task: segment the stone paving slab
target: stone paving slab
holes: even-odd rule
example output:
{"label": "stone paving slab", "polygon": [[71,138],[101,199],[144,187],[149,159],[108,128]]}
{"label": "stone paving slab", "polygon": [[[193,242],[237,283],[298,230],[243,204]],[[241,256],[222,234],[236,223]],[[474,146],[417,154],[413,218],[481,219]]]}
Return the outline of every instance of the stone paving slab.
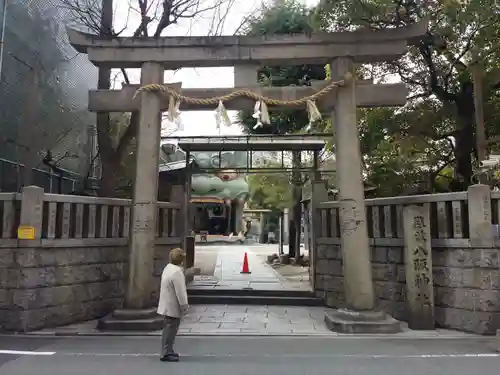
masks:
{"label": "stone paving slab", "polygon": [[[388,335],[362,335],[340,334],[329,331],[324,324],[324,315],[327,308],[321,307],[275,306],[229,305],[197,305],[191,306],[188,315],[183,319],[179,331],[179,335],[222,335],[293,336],[319,336],[336,338],[349,337],[383,337],[417,339],[422,338],[448,338],[452,339],[471,338],[476,338],[481,336],[451,330],[439,329],[432,331],[413,331],[406,328],[400,333]],[[97,320],[62,327],[46,329],[30,333],[30,335],[99,335],[122,336],[150,335],[157,336],[161,335],[161,331],[149,332],[99,332],[96,328]]]}
{"label": "stone paving slab", "polygon": [[184,333],[187,329],[192,334],[225,334],[229,332],[240,333],[249,333],[265,335],[274,334],[291,334],[295,333],[333,335],[325,326],[323,321],[326,308],[320,307],[271,306],[221,305],[198,305],[192,307],[189,313],[181,324]]}

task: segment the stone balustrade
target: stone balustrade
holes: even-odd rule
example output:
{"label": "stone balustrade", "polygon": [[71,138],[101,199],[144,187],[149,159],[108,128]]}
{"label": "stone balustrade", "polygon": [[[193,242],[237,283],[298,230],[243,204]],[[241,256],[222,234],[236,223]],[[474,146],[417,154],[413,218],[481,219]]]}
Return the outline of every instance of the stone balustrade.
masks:
{"label": "stone balustrade", "polygon": [[[52,194],[46,194],[40,187],[25,187],[22,193],[0,193],[0,215],[2,219],[0,233],[0,330],[24,331],[81,321],[100,317],[123,305],[128,269],[128,242],[130,230],[132,200]],[[167,262],[171,248],[182,246],[183,241],[179,229],[180,203],[158,202],[158,214],[154,269],[152,269],[151,306],[156,302],[161,271]],[[34,239],[18,239],[17,229],[21,226],[34,228]]]}
{"label": "stone balustrade", "polygon": [[[370,199],[366,200],[374,289],[378,307],[401,320],[408,321],[412,316],[411,306],[415,306],[414,301],[409,299],[410,290],[407,286],[408,279],[416,275],[407,274],[408,261],[409,247],[415,246],[414,233],[405,233],[405,224],[403,217],[406,207],[421,207],[426,213],[424,227],[430,227],[430,264],[432,271],[426,278],[430,281],[434,296],[426,296],[434,305],[434,322],[436,326],[444,327],[485,334],[493,334],[500,326],[500,241],[498,234],[500,192],[491,192],[488,186],[474,185],[466,192]],[[317,202],[316,216],[315,243],[312,257],[315,279],[316,294],[324,296],[328,306],[342,307],[345,302],[340,227],[339,202]],[[411,223],[406,223],[406,228],[412,228]],[[412,297],[423,297],[419,294]]]}
{"label": "stone balustrade", "polygon": [[[430,211],[431,221],[431,236],[434,244],[442,244],[451,242],[441,240],[469,238],[469,229],[467,225],[467,213],[468,201],[467,192],[393,197],[369,199],[365,200],[367,208],[367,216],[369,236],[373,243],[384,244],[403,244],[403,207],[410,205],[427,205]],[[324,238],[338,239],[338,241],[328,241],[331,243],[340,242],[339,202],[333,201],[319,204],[322,225],[319,237]],[[454,243],[459,244],[464,242],[457,241]]]}
{"label": "stone balustrade", "polygon": [[[41,212],[37,215],[41,217],[34,226],[42,247],[62,247],[83,245],[126,244],[130,230],[130,218],[132,202],[128,199],[105,198],[54,194],[43,193],[43,189],[35,187],[29,187],[35,189],[42,200]],[[21,209],[23,202],[23,193],[0,193],[0,207],[2,219],[2,227],[0,233],[0,238],[3,244],[17,244],[17,228],[32,218],[21,218]],[[178,242],[179,233],[178,228],[178,218],[181,205],[176,203],[164,202],[158,202],[157,243],[164,244]]]}

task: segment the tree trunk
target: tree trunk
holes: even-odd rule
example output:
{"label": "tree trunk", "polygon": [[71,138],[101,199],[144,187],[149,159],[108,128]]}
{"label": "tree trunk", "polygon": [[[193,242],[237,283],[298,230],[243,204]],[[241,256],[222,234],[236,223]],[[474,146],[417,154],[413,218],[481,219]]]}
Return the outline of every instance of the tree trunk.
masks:
{"label": "tree trunk", "polygon": [[100,181],[99,190],[99,196],[108,197],[114,197],[116,194],[116,189],[122,167],[121,165],[121,161],[113,157],[105,159],[101,157],[102,169],[102,176]]}
{"label": "tree trunk", "polygon": [[[301,223],[301,199],[302,195],[301,180],[301,171],[292,171],[292,178],[292,212],[289,223],[289,257],[297,258],[300,254],[300,245]],[[301,156],[300,152],[292,152],[292,168],[300,168],[301,162]]]}
{"label": "tree trunk", "polygon": [[472,154],[475,148],[474,126],[475,122],[474,115],[473,87],[471,83],[464,83],[461,90],[461,94],[456,104],[457,110],[457,116],[456,120],[457,128],[457,134],[455,138],[455,150],[456,166],[455,170],[456,174],[459,179],[460,190],[466,189],[472,182],[473,171],[472,164]]}
{"label": "tree trunk", "polygon": [[460,190],[464,190],[472,183],[471,179],[473,174],[472,165],[472,160],[471,153],[474,151],[473,136],[471,127],[467,127],[460,130],[459,134],[456,136],[455,153],[456,165],[455,170],[456,174],[459,179]]}
{"label": "tree trunk", "polygon": [[[119,162],[115,163],[113,155],[114,151],[110,136],[110,117],[109,113],[97,113],[96,123],[99,152],[101,157],[100,160],[102,165],[101,178],[99,192],[99,196],[113,196],[115,182],[117,173],[121,166]],[[100,25],[100,34],[104,36],[108,36],[112,35],[113,17],[113,0],[103,0],[102,5]],[[98,89],[102,89],[106,90],[110,88],[110,81],[111,69],[99,68],[98,75]]]}

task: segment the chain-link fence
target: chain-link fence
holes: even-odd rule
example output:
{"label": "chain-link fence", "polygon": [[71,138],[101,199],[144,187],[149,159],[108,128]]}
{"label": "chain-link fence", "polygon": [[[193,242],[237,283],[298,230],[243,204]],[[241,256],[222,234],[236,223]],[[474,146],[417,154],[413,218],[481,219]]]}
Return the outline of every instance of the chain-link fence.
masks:
{"label": "chain-link fence", "polygon": [[77,53],[69,44],[66,34],[66,28],[71,17],[68,10],[63,8],[60,0],[0,0],[0,30],[1,44],[0,73],[0,157],[8,162],[1,162],[0,187],[3,191],[16,191],[20,181],[21,163],[34,169],[31,183],[35,183],[54,191],[54,185],[63,186],[62,192],[71,191],[72,178],[62,177],[62,183],[57,182],[60,177],[38,169],[43,165],[42,160],[49,153],[53,164],[80,175],[85,175],[94,149],[87,130],[95,121],[95,117],[87,111],[88,99],[88,90],[95,87],[97,82],[97,70],[88,60],[86,56]]}
{"label": "chain-link fence", "polygon": [[[33,169],[32,180],[31,184],[38,186],[43,187],[45,192],[49,193],[64,194],[69,194],[75,191],[78,176],[66,170],[63,174],[58,174],[39,169]],[[8,160],[0,159],[0,191],[5,192],[12,192],[19,191],[24,184],[22,180],[24,166]]]}

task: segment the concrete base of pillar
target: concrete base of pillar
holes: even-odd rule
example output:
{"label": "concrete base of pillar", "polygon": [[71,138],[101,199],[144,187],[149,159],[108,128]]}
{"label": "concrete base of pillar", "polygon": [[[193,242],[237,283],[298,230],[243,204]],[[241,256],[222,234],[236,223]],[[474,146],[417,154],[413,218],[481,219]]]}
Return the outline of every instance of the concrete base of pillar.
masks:
{"label": "concrete base of pillar", "polygon": [[160,330],[163,326],[163,317],[157,314],[156,308],[152,308],[148,309],[117,309],[112,313],[98,320],[97,329],[103,331],[139,331],[146,332]]}
{"label": "concrete base of pillar", "polygon": [[401,332],[402,328],[401,323],[384,312],[376,311],[353,311],[345,309],[331,310],[325,314],[325,325],[332,331],[340,333],[365,334],[391,334]]}

